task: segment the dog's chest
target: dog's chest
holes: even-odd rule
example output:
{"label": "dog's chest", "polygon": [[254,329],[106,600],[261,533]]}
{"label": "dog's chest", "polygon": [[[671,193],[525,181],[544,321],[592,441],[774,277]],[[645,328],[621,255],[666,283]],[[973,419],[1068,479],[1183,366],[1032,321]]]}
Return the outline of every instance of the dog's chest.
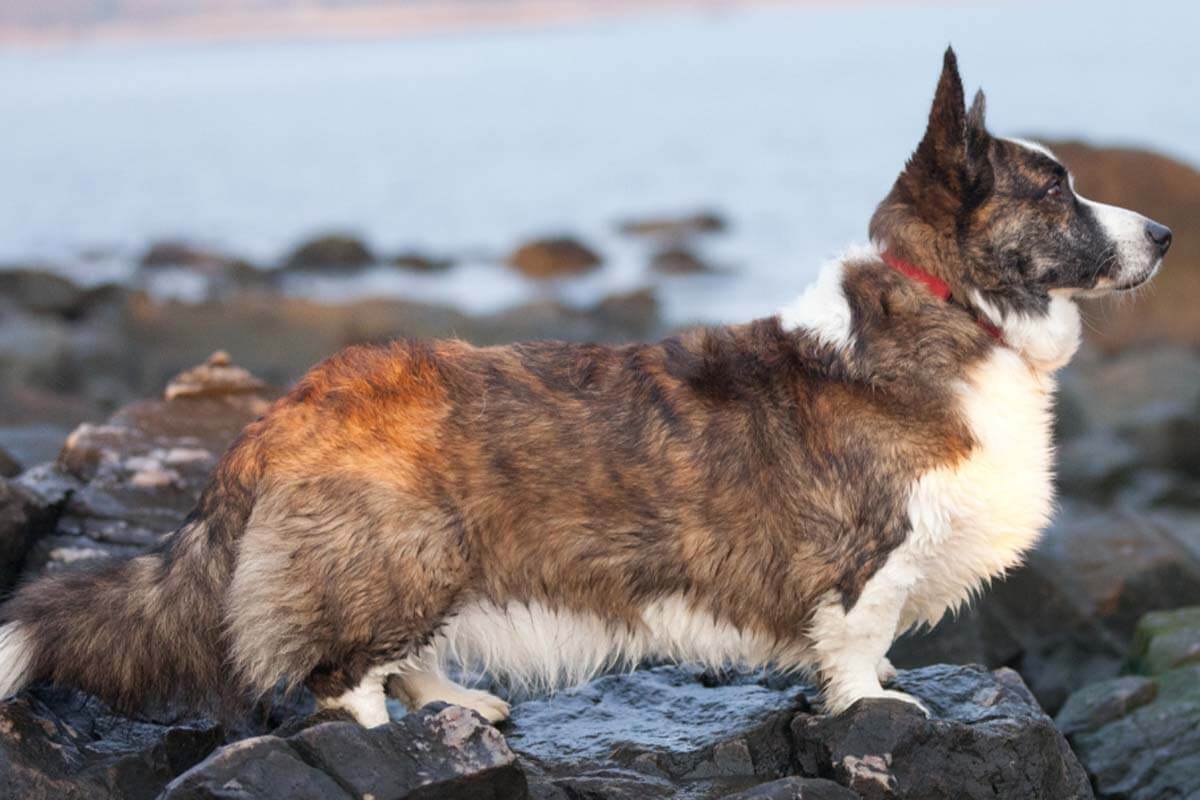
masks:
{"label": "dog's chest", "polygon": [[967,458],[952,467],[939,469],[922,476],[912,489],[908,508],[912,531],[902,548],[915,570],[916,582],[904,615],[903,623],[936,622],[948,608],[957,606],[988,581],[1018,564],[1025,552],[1035,544],[1053,509],[1053,452],[1051,438],[1053,378],[1030,368],[1022,358],[1008,348],[998,348],[971,374],[960,390],[962,409],[978,443]]}

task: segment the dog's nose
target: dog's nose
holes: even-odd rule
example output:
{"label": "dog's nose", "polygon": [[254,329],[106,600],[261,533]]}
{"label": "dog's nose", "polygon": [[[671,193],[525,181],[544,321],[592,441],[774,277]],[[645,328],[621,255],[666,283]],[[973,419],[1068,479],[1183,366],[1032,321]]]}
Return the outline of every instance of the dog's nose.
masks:
{"label": "dog's nose", "polygon": [[1165,226],[1152,221],[1148,221],[1146,227],[1146,235],[1154,245],[1158,247],[1162,255],[1166,254],[1172,242],[1172,233],[1170,229]]}

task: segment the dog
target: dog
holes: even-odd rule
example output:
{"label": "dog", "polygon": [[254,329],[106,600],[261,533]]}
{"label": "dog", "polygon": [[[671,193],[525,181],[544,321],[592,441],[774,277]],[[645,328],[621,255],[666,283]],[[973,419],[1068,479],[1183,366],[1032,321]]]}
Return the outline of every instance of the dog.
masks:
{"label": "dog", "polygon": [[555,687],[654,658],[807,672],[819,678],[828,712],[839,713],[862,698],[916,699],[884,686],[895,673],[885,654],[900,632],[936,622],[1022,560],[1047,522],[1053,507],[1051,408],[1056,375],[1080,344],[1078,298],[1133,289],[1154,276],[1171,242],[1170,230],[1136,213],[1079,197],[1066,170],[1044,146],[988,133],[982,92],[967,108],[954,52],[947,49],[923,139],[869,222],[871,244],[826,265],[816,282],[775,317],[623,347],[545,342],[477,348],[460,341],[408,341],[347,349],[315,367],[232,443],[187,521],[151,553],[49,574],[21,587],[0,611],[0,696],[38,680],[76,686],[124,709],[177,698],[195,704],[308,685],[322,708],[343,708],[366,727],[386,723],[385,683],[413,709],[436,700],[465,706],[496,722],[510,713],[503,699],[452,681],[453,669],[489,673],[516,686]]}

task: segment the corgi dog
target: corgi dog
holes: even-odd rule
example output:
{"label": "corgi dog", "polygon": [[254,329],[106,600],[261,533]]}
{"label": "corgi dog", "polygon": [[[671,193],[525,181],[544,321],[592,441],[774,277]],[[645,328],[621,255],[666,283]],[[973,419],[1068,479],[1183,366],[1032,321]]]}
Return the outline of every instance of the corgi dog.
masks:
{"label": "corgi dog", "polygon": [[198,704],[307,684],[322,707],[345,709],[366,727],[386,723],[385,682],[413,709],[435,700],[465,706],[496,722],[510,713],[502,698],[455,683],[451,676],[483,672],[516,686],[555,687],[651,659],[806,671],[821,681],[826,709],[837,714],[862,698],[916,699],[885,687],[894,672],[885,655],[900,632],[935,622],[1020,561],[1047,522],[1053,504],[1051,410],[1056,374],[1080,344],[1078,298],[1132,289],[1152,279],[1171,243],[1170,230],[1132,211],[1092,202],[1076,193],[1067,170],[1046,147],[989,133],[982,92],[967,108],[953,50],[947,50],[924,137],[869,223],[871,244],[826,265],[818,280],[776,316],[629,346],[538,342],[480,348],[453,339],[349,348],[315,367],[232,443],[187,521],[153,552],[45,575],[19,588],[0,610],[0,696],[38,680],[79,687],[125,709],[172,698]]}

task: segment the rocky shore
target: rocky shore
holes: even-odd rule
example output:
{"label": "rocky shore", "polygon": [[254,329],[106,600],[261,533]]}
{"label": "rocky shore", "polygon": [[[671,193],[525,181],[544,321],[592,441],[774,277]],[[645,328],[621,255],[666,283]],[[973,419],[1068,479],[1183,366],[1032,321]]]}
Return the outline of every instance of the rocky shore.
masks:
{"label": "rocky shore", "polygon": [[[868,700],[837,719],[817,712],[819,695],[808,685],[767,675],[713,674],[684,666],[656,665],[515,705],[512,720],[495,729],[462,708],[435,705],[408,715],[395,703],[392,724],[368,731],[333,715],[315,715],[308,696],[279,697],[240,720],[220,722],[168,710],[129,719],[74,691],[37,686],[0,705],[0,796],[39,798],[589,798],[1101,798],[1135,800],[1200,796],[1200,420],[1200,329],[1194,314],[1176,319],[1198,274],[1200,251],[1188,250],[1188,223],[1148,205],[1144,209],[1174,226],[1179,244],[1154,296],[1109,314],[1064,376],[1057,414],[1062,509],[1028,564],[988,590],[970,610],[895,645],[898,687],[921,698],[933,713],[928,720],[903,704]],[[276,282],[286,275],[393,261],[396,269],[444,270],[445,256],[413,253],[382,255],[354,240],[323,238],[295,248],[276,275],[222,255],[167,242],[147,251],[141,270],[147,280],[170,269],[196,275],[206,289],[194,302],[162,301],[138,286],[85,289],[38,269],[0,271],[0,595],[24,578],[91,558],[140,552],[174,529],[190,509],[216,459],[239,429],[309,365],[346,344],[404,336],[457,335],[480,344],[530,338],[624,340],[656,336],[665,330],[655,293],[641,290],[578,307],[547,300],[484,317],[398,299],[327,305],[282,295]],[[676,270],[705,260],[695,237],[717,233],[726,224],[713,214],[626,222],[621,227],[647,244],[648,269]],[[1140,207],[1131,165],[1156,163],[1157,156],[1068,146],[1063,155],[1113,199]],[[582,243],[551,237],[513,251],[507,268],[551,275],[560,257],[570,272],[587,271],[597,254]],[[1183,207],[1200,186],[1173,173],[1160,192]]]}

